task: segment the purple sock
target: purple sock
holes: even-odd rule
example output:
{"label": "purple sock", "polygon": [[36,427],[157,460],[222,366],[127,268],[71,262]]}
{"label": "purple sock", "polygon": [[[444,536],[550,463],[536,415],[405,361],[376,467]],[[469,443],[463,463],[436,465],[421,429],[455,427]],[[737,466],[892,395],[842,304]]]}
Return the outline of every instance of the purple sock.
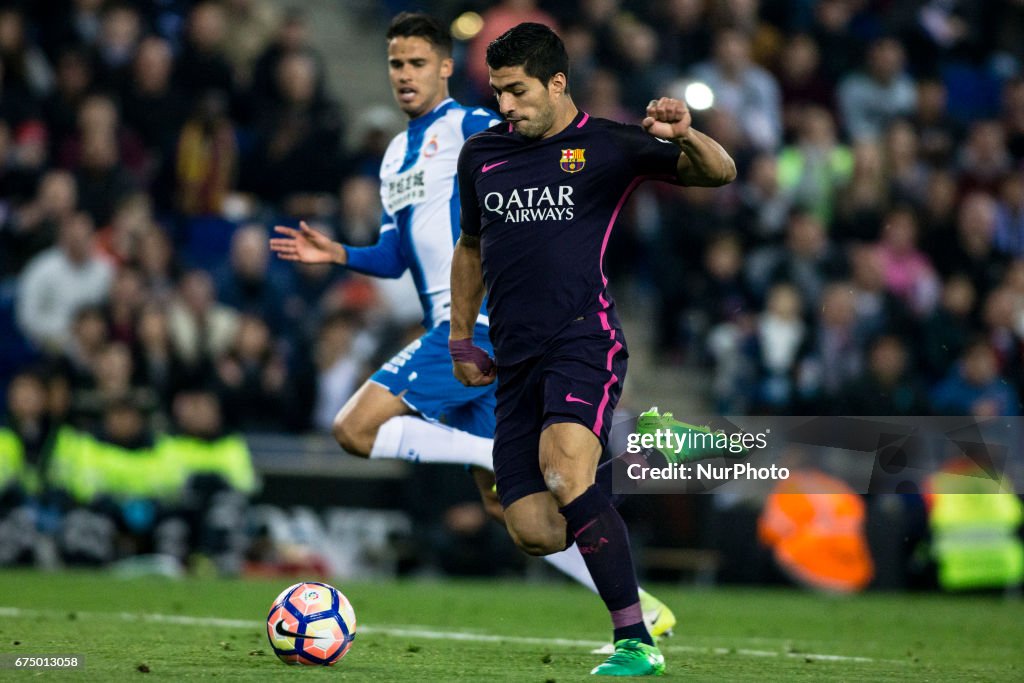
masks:
{"label": "purple sock", "polygon": [[566,519],[568,528],[572,533],[600,595],[611,615],[615,641],[635,637],[652,646],[653,642],[643,622],[636,578],[629,545],[628,531],[623,520],[596,483],[578,497],[559,510]]}

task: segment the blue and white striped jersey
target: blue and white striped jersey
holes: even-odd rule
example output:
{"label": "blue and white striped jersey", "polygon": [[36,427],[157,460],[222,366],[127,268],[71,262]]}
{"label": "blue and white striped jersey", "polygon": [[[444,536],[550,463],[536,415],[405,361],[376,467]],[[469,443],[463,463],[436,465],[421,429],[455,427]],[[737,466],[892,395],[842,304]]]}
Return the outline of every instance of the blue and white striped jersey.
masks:
{"label": "blue and white striped jersey", "polygon": [[460,199],[456,171],[460,151],[467,138],[498,123],[498,116],[487,109],[464,107],[448,97],[429,113],[410,121],[407,130],[394,138],[386,151],[380,171],[383,212],[379,242],[372,247],[348,248],[348,266],[356,271],[381,277],[399,277],[407,268],[411,270],[424,312],[423,326],[429,329],[450,318],[450,270],[454,246],[460,234]]}

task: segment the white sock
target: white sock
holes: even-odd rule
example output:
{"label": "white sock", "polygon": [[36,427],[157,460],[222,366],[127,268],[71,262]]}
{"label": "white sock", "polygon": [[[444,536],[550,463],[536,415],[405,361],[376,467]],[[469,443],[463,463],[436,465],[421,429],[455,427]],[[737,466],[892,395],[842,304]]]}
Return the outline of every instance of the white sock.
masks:
{"label": "white sock", "polygon": [[396,458],[414,462],[456,464],[467,464],[493,471],[492,450],[493,441],[417,417],[409,416],[390,417],[379,429],[370,454],[370,458]]}
{"label": "white sock", "polygon": [[577,545],[574,544],[568,548],[560,552],[547,555],[543,557],[545,561],[593,592],[598,593],[597,589]]}

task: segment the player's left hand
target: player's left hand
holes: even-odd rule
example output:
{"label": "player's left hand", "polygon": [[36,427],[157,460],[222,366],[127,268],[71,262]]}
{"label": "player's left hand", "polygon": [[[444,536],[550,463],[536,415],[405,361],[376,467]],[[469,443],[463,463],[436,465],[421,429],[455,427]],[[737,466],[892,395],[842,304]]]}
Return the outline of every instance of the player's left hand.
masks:
{"label": "player's left hand", "polygon": [[484,386],[496,381],[496,370],[493,360],[486,351],[474,344],[470,338],[460,340],[449,340],[449,349],[453,362],[453,372],[456,378],[465,386]]}
{"label": "player's left hand", "polygon": [[647,115],[642,124],[645,130],[652,135],[667,140],[672,140],[686,136],[690,130],[692,119],[689,109],[683,101],[667,97],[663,97],[657,100],[652,100],[645,111]]}

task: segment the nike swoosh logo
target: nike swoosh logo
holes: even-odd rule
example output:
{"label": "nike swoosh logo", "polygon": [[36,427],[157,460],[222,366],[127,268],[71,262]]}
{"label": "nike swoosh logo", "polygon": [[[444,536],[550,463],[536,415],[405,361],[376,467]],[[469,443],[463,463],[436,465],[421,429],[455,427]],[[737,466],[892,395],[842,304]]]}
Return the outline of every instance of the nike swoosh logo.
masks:
{"label": "nike swoosh logo", "polygon": [[580,398],[573,396],[570,391],[565,397],[566,402],[576,403],[580,403],[585,404],[589,406],[593,406],[592,403]]}
{"label": "nike swoosh logo", "polygon": [[508,160],[504,160],[491,164],[485,163],[481,168],[481,172],[485,173],[492,169],[497,167],[508,162]]}
{"label": "nike swoosh logo", "polygon": [[311,639],[321,639],[330,638],[330,636],[316,636],[291,632],[285,628],[283,620],[277,621],[274,629],[277,634],[284,637]]}

